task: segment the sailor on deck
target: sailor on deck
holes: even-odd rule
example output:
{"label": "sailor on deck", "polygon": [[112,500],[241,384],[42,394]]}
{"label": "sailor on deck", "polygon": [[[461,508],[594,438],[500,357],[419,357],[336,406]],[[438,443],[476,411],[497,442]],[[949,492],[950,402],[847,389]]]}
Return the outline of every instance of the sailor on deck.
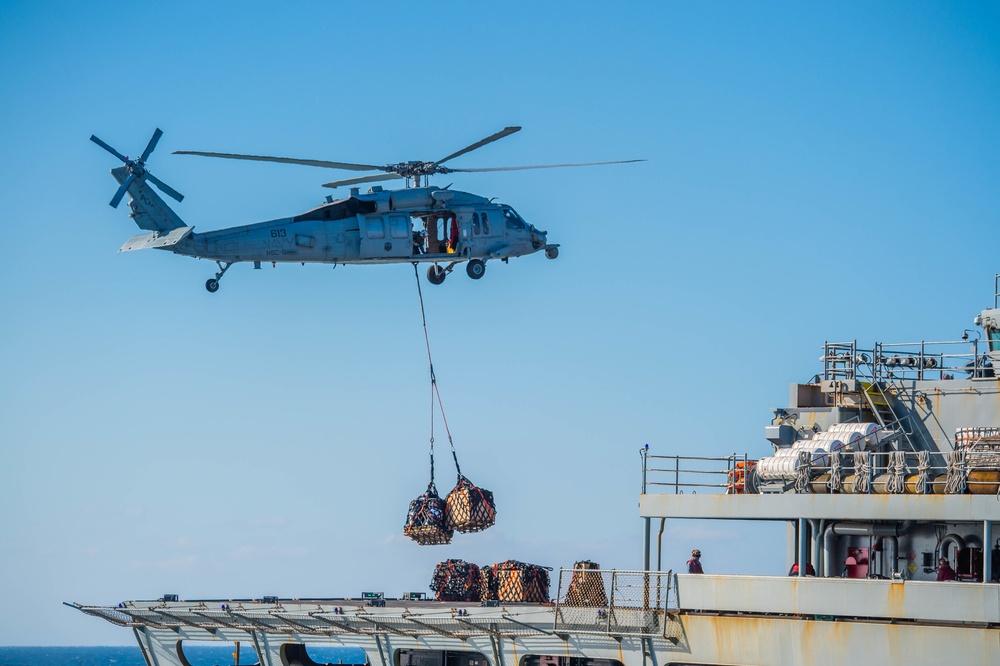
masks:
{"label": "sailor on deck", "polygon": [[693,574],[704,574],[703,569],[701,563],[700,564],[701,551],[695,548],[692,552],[692,558],[687,561],[687,572]]}

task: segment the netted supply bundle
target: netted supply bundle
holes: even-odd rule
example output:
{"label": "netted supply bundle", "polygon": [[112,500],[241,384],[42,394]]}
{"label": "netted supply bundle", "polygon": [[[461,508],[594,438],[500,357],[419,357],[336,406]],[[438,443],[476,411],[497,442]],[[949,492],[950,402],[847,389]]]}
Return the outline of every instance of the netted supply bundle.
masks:
{"label": "netted supply bundle", "polygon": [[572,606],[592,606],[603,607],[607,606],[607,598],[604,584],[599,565],[591,561],[586,560],[574,563],[574,569],[564,604]]}
{"label": "netted supply bundle", "polygon": [[465,476],[460,476],[458,484],[447,496],[446,525],[449,529],[464,533],[470,533],[482,531],[494,525],[496,514],[493,492],[478,487],[473,484]]}
{"label": "netted supply bundle", "polygon": [[442,545],[451,543],[453,531],[446,527],[446,502],[438,496],[436,489],[432,483],[426,492],[411,502],[404,527],[404,535],[409,537],[421,545]]}
{"label": "netted supply bundle", "polygon": [[450,559],[438,564],[435,569],[430,587],[438,601],[481,601],[482,578],[480,569],[476,564],[454,559]]}
{"label": "netted supply bundle", "polygon": [[527,602],[544,603],[549,601],[549,568],[539,566],[516,561],[510,560],[505,562],[493,565],[493,569],[496,580],[497,592],[497,599],[502,602]]}
{"label": "netted supply bundle", "polygon": [[480,569],[481,577],[481,601],[497,600],[498,596],[497,574],[495,569],[496,565],[485,565]]}

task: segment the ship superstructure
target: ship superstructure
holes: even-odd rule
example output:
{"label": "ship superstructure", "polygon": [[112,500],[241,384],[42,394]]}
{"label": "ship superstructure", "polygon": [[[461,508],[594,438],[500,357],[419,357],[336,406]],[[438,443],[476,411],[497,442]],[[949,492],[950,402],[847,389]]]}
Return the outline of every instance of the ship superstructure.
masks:
{"label": "ship superstructure", "polygon": [[[311,646],[360,646],[373,666],[624,666],[885,663],[1000,663],[1000,538],[992,530],[1000,515],[1000,383],[993,369],[1000,357],[1000,276],[996,277],[994,303],[975,318],[977,328],[961,341],[860,345],[855,341],[825,343],[822,371],[806,384],[792,384],[788,407],[776,409],[754,453],[715,458],[663,455],[643,448],[639,512],[644,524],[644,568],[638,571],[563,569],[555,577],[552,604],[436,602],[415,594],[389,600],[378,594],[352,599],[265,599],[181,601],[174,597],[104,606],[73,605],[82,611],[133,630],[149,666],[187,666],[182,644],[191,640],[239,641],[253,646],[263,666],[313,666]],[[667,519],[779,521],[787,526],[786,563],[796,576],[688,574],[661,570],[662,537]],[[955,580],[939,581],[942,557]]]}

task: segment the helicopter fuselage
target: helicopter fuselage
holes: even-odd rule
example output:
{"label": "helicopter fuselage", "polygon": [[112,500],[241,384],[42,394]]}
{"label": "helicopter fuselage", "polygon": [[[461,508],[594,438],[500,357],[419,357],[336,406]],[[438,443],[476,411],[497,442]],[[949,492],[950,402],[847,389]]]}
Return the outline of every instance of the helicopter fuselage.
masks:
{"label": "helicopter fuselage", "polygon": [[175,245],[161,248],[180,254],[230,263],[243,262],[312,262],[337,264],[419,262],[458,262],[472,260],[508,259],[555,247],[546,243],[546,234],[527,223],[510,207],[472,194],[430,187],[388,191],[375,187],[371,192],[333,201],[296,216],[202,233],[190,233]]}

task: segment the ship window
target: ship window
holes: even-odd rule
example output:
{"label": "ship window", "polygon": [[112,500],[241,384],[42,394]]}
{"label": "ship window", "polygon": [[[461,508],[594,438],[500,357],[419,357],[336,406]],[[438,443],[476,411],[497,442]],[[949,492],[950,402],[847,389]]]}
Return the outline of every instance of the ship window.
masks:
{"label": "ship window", "polygon": [[526,655],[521,659],[520,666],[623,666],[621,661],[610,659],[588,658],[545,655]]}
{"label": "ship window", "polygon": [[988,335],[989,351],[1000,351],[1000,329],[994,328],[989,328],[988,331]]}
{"label": "ship window", "polygon": [[489,666],[489,662],[484,655],[478,652],[463,651],[423,650],[401,649],[396,653],[395,666]]}
{"label": "ship window", "polygon": [[374,218],[372,219],[366,219],[366,228],[367,238],[372,239],[380,239],[385,238],[385,230],[382,218]]}

